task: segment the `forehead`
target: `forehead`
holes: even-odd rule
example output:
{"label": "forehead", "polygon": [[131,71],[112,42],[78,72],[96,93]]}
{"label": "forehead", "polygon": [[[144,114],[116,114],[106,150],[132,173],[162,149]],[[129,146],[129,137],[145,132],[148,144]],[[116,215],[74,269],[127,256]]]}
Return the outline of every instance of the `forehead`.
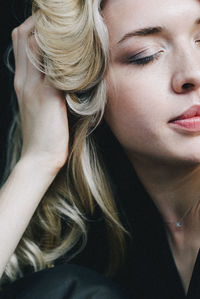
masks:
{"label": "forehead", "polygon": [[193,23],[195,18],[200,17],[200,0],[106,0],[105,5],[103,11],[104,18],[109,30],[112,39],[117,38],[122,35],[123,35],[126,30],[133,30],[141,27],[156,26],[164,26],[178,29],[180,26],[180,31],[183,26],[188,24],[191,19],[191,23]]}

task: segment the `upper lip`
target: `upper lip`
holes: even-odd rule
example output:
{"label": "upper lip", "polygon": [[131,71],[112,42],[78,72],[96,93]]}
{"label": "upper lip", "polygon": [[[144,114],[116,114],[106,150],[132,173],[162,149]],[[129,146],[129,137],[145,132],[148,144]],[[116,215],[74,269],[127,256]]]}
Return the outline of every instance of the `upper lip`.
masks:
{"label": "upper lip", "polygon": [[169,121],[172,122],[176,120],[179,120],[191,118],[196,116],[200,116],[200,105],[195,105],[191,107],[184,112],[180,115],[176,117]]}

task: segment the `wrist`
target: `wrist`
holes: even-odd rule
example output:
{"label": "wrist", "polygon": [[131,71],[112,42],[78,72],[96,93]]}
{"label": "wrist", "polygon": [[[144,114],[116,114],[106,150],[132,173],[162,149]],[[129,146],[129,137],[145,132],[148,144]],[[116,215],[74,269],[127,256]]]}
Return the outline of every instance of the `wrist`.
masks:
{"label": "wrist", "polygon": [[21,169],[34,171],[38,172],[43,173],[51,177],[55,177],[61,169],[62,168],[57,165],[53,163],[52,164],[52,160],[45,158],[44,158],[37,156],[33,156],[29,155],[31,156],[25,156],[20,158],[16,165],[16,168]]}

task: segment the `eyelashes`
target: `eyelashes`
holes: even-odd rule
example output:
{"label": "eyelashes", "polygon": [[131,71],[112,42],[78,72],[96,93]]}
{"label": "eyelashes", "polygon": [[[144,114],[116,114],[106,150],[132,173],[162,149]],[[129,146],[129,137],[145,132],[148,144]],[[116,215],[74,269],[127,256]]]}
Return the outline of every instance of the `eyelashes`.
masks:
{"label": "eyelashes", "polygon": [[131,56],[128,60],[129,65],[130,64],[141,65],[145,65],[149,63],[154,61],[154,60],[158,59],[160,55],[163,51],[160,51],[150,56],[143,57],[139,58],[136,58],[140,55],[138,54],[134,56]]}
{"label": "eyelashes", "polygon": [[[147,56],[143,56],[145,52],[147,52],[148,51],[143,51],[136,54],[136,55],[125,58],[123,62],[127,63],[128,64],[132,64],[138,66],[143,66],[152,63],[156,60],[158,60],[160,55],[165,51],[163,50],[161,50],[152,55]],[[199,47],[200,47],[200,39],[196,39],[198,40],[195,40],[195,44]]]}

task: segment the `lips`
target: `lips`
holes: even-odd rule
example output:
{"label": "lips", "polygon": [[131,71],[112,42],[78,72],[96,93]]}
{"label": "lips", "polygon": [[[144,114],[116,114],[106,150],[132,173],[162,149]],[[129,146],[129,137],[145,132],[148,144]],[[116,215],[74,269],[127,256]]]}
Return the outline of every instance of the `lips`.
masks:
{"label": "lips", "polygon": [[199,133],[200,131],[200,105],[196,105],[194,106],[193,106],[187,110],[182,114],[176,117],[170,121],[169,122],[172,127],[179,130],[181,129],[181,131],[194,132]]}
{"label": "lips", "polygon": [[200,105],[197,105],[193,106],[187,110],[182,114],[176,117],[169,121],[172,122],[179,120],[190,119],[196,117],[200,117]]}

